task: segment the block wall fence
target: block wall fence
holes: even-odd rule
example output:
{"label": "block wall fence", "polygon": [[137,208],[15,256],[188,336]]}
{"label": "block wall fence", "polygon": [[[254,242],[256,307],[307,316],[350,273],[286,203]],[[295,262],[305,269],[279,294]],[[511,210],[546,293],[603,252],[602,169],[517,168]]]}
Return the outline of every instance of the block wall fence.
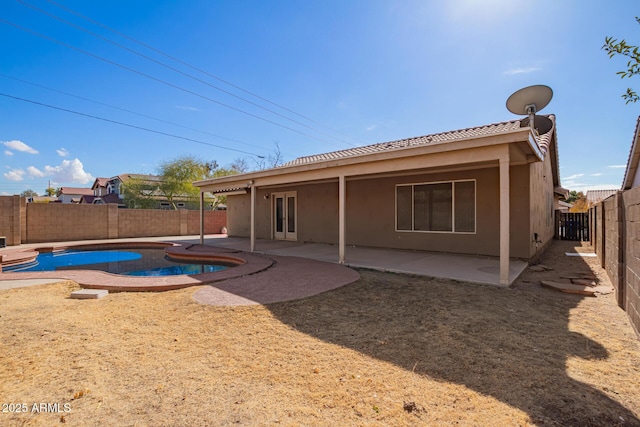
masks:
{"label": "block wall fence", "polygon": [[[0,196],[0,236],[5,236],[7,246],[14,246],[23,243],[35,243],[82,240],[193,235],[200,234],[200,220],[199,211],[183,210],[156,210],[118,209],[116,205],[92,205],[49,203],[26,203],[25,198],[18,196]],[[204,234],[218,234],[226,224],[226,211],[204,211]]]}
{"label": "block wall fence", "polygon": [[602,266],[605,270],[615,289],[618,305],[627,312],[632,325],[640,339],[640,186],[626,191],[621,191],[592,207],[590,211],[592,244]]}

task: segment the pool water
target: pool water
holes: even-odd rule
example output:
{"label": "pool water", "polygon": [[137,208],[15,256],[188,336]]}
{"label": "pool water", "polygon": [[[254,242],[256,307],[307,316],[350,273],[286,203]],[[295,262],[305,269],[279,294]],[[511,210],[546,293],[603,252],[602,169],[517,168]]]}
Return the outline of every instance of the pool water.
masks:
{"label": "pool water", "polygon": [[200,263],[185,263],[173,261],[166,257],[164,249],[94,250],[69,250],[47,253],[40,253],[34,262],[28,264],[2,268],[7,272],[11,271],[16,272],[68,270],[98,270],[116,274],[135,276],[158,276],[199,274],[224,270],[227,266],[218,264]]}

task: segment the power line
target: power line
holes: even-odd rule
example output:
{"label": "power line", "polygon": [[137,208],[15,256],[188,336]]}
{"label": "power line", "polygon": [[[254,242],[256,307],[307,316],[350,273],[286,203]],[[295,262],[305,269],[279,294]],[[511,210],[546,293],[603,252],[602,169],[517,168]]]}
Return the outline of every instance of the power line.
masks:
{"label": "power line", "polygon": [[67,92],[55,89],[42,85],[0,73],[0,76],[6,78],[26,84],[41,88],[50,91],[72,97],[78,99],[104,106],[121,111],[157,121],[175,126],[194,131],[225,140],[249,146],[263,150],[268,150],[263,147],[245,142],[235,139],[226,137],[180,124],[141,113],[136,112],[131,110],[87,98]]}
{"label": "power line", "polygon": [[329,142],[282,124],[221,102],[164,80],[100,56],[89,52],[74,46],[20,25],[0,18],[0,22],[18,29],[27,32],[55,43],[100,60],[128,71],[171,87],[217,104],[249,116],[280,127],[302,135],[319,141],[332,144]]}
{"label": "power line", "polygon": [[268,112],[328,137],[353,146],[352,144],[325,132],[263,106],[212,84],[193,75],[184,72],[178,69],[142,53],[93,32],[81,26],[75,24],[55,15],[28,3],[23,0],[15,0],[18,2],[42,14],[46,15],[67,25],[77,29],[126,51],[166,68],[181,75],[196,81],[221,92],[247,103]]}
{"label": "power line", "polygon": [[[52,0],[46,0],[47,2],[65,11],[128,40],[143,47],[159,54],[169,59],[212,78],[238,90],[254,97],[315,124],[345,137],[355,139],[350,136],[314,120],[307,116],[272,101],[255,93],[230,82],[203,69],[195,66],[167,53],[123,33],[84,15],[70,8],[60,4]],[[342,141],[353,146],[355,145],[346,141]],[[227,94],[228,92],[218,88]],[[360,141],[367,144],[367,141]],[[25,3],[21,0],[17,0],[23,3]]]}
{"label": "power line", "polygon": [[60,107],[55,106],[48,104],[15,96],[0,92],[0,95],[5,97],[49,108],[74,114],[95,119],[148,132],[180,139],[218,148],[241,153],[256,157],[263,160],[264,156],[241,150],[226,147],[191,138],[173,134],[127,123],[109,119]]}

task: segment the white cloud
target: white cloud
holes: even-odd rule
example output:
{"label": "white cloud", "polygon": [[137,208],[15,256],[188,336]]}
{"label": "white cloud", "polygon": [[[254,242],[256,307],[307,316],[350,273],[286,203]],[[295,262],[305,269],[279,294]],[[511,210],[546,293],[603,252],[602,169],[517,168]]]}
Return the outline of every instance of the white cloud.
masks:
{"label": "white cloud", "polygon": [[85,171],[82,162],[77,158],[73,160],[63,160],[59,166],[45,166],[44,171],[44,175],[53,177],[56,182],[71,182],[75,183],[86,184],[93,181],[94,177],[89,173]]}
{"label": "white cloud", "polygon": [[13,169],[8,172],[4,173],[3,176],[7,179],[11,181],[22,181],[24,178],[24,174],[25,174],[24,170],[20,169]]}
{"label": "white cloud", "polygon": [[17,140],[13,140],[11,141],[7,141],[3,142],[4,145],[10,149],[17,151],[24,152],[31,154],[38,154],[39,152],[33,148],[21,141]]}
{"label": "white cloud", "polygon": [[68,157],[70,154],[68,150],[66,148],[62,147],[62,148],[56,150],[57,154],[61,157]]}
{"label": "white cloud", "polygon": [[568,186],[563,183],[563,187],[571,190],[585,193],[590,190],[613,190],[620,189],[621,185],[619,184],[583,184],[583,183],[575,185]]}
{"label": "white cloud", "polygon": [[504,74],[509,75],[525,74],[530,73],[541,70],[540,68],[536,67],[522,67],[518,68],[513,68],[505,71]]}
{"label": "white cloud", "polygon": [[371,131],[375,130],[378,126],[377,124],[372,124],[374,125],[371,125],[367,127],[366,128],[367,131]]}
{"label": "white cloud", "polygon": [[40,178],[45,176],[45,174],[34,166],[31,166],[27,167],[27,169],[28,175],[32,177],[36,177]]}
{"label": "white cloud", "polygon": [[583,174],[576,174],[562,178],[565,180],[569,181],[574,180],[583,176],[585,175]]}
{"label": "white cloud", "polygon": [[623,165],[610,165],[607,167],[612,168],[625,168],[628,166],[625,164]]}
{"label": "white cloud", "polygon": [[601,176],[604,174],[602,173],[595,173],[590,175],[590,176],[596,177]]}
{"label": "white cloud", "polygon": [[200,111],[199,109],[191,106],[186,106],[178,105],[175,107],[182,110],[193,111]]}
{"label": "white cloud", "polygon": [[13,156],[14,154],[13,152],[9,150],[5,150],[4,153],[7,156]]}

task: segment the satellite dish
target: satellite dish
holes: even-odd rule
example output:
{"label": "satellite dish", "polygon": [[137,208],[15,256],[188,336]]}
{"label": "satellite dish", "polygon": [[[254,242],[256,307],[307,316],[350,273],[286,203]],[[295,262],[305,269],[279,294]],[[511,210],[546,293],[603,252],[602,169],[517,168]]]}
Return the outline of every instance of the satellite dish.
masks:
{"label": "satellite dish", "polygon": [[523,115],[529,114],[533,111],[534,114],[548,105],[552,98],[553,92],[550,87],[543,85],[533,85],[519,90],[512,94],[508,99],[506,103],[507,109],[514,114]]}
{"label": "satellite dish", "polygon": [[[538,115],[534,115],[534,127],[540,136],[549,132],[553,127],[553,122],[546,116]],[[527,118],[522,119],[520,123],[520,127],[530,127],[530,117],[525,117]]]}
{"label": "satellite dish", "polygon": [[[527,124],[533,129],[539,132],[539,134],[544,133],[542,130],[548,128],[547,133],[551,128],[553,124],[544,123],[536,127],[536,122],[539,118],[543,123],[545,119],[551,122],[549,119],[543,116],[537,116],[536,113],[548,105],[553,96],[553,92],[551,88],[545,85],[534,85],[526,87],[515,92],[507,99],[506,106],[509,111],[515,114],[522,115],[528,115]],[[525,121],[523,120],[521,124]]]}

